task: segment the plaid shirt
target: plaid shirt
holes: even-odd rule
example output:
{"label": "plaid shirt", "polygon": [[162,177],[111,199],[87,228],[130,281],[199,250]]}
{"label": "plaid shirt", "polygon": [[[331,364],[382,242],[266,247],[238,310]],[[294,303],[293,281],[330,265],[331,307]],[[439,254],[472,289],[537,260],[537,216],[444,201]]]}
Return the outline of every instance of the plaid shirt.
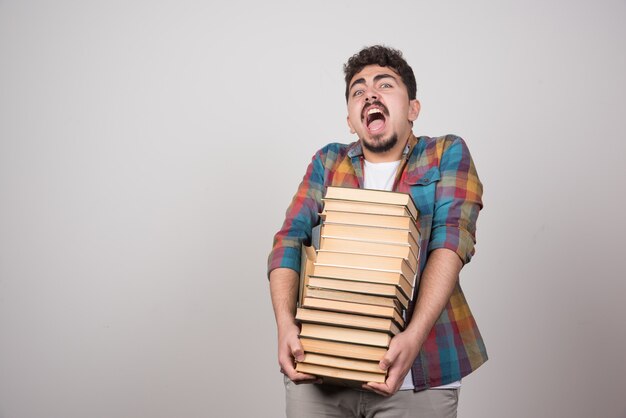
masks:
{"label": "plaid shirt", "polygon": [[[467,146],[461,138],[451,135],[436,138],[422,137],[410,136],[394,187],[394,191],[410,193],[419,211],[420,243],[421,253],[418,275],[424,270],[430,250],[446,248],[457,253],[463,263],[469,262],[474,252],[476,221],[482,205],[482,188]],[[310,244],[312,227],[320,223],[319,214],[322,210],[322,199],[326,185],[363,188],[363,155],[360,141],[348,145],[335,143],[329,144],[315,154],[289,207],[282,227],[275,236],[273,247],[268,260],[268,272],[280,266],[300,272],[301,243]],[[414,390],[421,390],[454,382],[471,373],[487,360],[487,353],[481,336],[458,281],[453,294],[427,338],[412,367]],[[414,306],[412,301],[408,309],[407,318],[411,318]]]}

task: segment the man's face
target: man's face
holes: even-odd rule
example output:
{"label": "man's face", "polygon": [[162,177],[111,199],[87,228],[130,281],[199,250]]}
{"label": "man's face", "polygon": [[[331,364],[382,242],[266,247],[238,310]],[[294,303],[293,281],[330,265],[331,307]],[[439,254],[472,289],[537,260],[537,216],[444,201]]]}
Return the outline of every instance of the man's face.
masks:
{"label": "man's face", "polygon": [[411,122],[415,120],[419,113],[420,106],[418,100],[409,100],[407,90],[399,75],[392,68],[373,65],[365,67],[351,79],[348,97],[348,115],[347,119],[351,133],[356,133],[361,140],[364,147],[373,153],[382,154],[400,146],[404,147],[405,141],[408,137],[411,130]]}

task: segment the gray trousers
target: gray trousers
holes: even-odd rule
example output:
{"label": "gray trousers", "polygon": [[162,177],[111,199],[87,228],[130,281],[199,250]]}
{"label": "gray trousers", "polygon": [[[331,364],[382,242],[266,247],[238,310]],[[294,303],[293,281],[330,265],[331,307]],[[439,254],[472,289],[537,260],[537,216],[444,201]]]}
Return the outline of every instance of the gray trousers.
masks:
{"label": "gray trousers", "polygon": [[286,412],[288,418],[334,417],[341,418],[353,417],[358,418],[402,418],[406,417],[433,418],[456,418],[459,389],[433,389],[416,392],[409,390],[400,391],[391,397],[384,397],[375,393],[358,389],[328,385],[306,384],[297,385],[285,377],[286,401]]}

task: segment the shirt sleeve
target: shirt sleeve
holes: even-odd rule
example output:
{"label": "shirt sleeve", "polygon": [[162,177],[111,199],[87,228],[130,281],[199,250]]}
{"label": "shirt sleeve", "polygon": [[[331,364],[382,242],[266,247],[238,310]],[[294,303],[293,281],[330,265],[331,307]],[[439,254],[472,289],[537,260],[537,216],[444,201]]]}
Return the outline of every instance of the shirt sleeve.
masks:
{"label": "shirt sleeve", "polygon": [[476,223],[479,212],[483,206],[482,201],[482,185],[479,179],[472,159],[466,144],[460,137],[449,136],[444,139],[440,163],[440,173],[441,177],[436,187],[436,192],[431,237],[428,247],[428,252],[440,248],[446,248],[455,251],[464,264],[470,261],[475,251],[476,235]]}
{"label": "shirt sleeve", "polygon": [[301,244],[310,245],[312,228],[320,222],[319,214],[322,209],[322,200],[324,189],[324,166],[323,161],[325,153],[323,148],[314,155],[298,188],[286,212],[286,216],[283,225],[274,237],[273,246],[268,258],[268,275],[274,269],[281,267],[288,268],[300,273]]}

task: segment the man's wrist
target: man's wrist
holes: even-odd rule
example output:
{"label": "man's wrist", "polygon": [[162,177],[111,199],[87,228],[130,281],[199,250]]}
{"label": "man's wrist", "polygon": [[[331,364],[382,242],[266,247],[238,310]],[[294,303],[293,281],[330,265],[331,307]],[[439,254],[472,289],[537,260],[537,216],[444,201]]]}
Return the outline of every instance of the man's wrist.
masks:
{"label": "man's wrist", "polygon": [[289,315],[288,317],[282,318],[279,320],[277,320],[277,327],[279,331],[286,330],[288,330],[295,327],[296,328],[300,328],[298,327],[298,323],[297,321],[293,315]]}
{"label": "man's wrist", "polygon": [[414,323],[410,323],[404,331],[403,331],[407,336],[409,340],[419,347],[423,344],[427,337],[428,332],[423,331],[419,325]]}

